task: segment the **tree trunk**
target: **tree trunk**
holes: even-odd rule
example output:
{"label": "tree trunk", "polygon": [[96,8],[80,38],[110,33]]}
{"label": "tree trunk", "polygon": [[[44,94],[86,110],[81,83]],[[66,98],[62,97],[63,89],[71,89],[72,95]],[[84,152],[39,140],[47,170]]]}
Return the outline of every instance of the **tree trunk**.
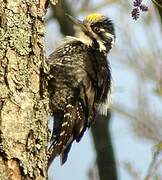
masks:
{"label": "tree trunk", "polygon": [[97,115],[96,121],[92,127],[91,127],[93,138],[94,143],[97,155],[97,160],[96,158],[100,180],[118,180],[117,173],[115,158],[111,136],[110,127],[111,114],[109,111],[107,116]]}
{"label": "tree trunk", "polygon": [[0,125],[1,129],[0,136],[0,179],[6,180],[11,179],[11,180],[30,179],[47,179],[47,160],[46,156],[47,134],[48,101],[46,92],[43,88],[41,78],[43,74],[44,54],[43,56],[44,38],[44,23],[43,19],[44,13],[44,0],[37,1],[9,0],[0,0]]}

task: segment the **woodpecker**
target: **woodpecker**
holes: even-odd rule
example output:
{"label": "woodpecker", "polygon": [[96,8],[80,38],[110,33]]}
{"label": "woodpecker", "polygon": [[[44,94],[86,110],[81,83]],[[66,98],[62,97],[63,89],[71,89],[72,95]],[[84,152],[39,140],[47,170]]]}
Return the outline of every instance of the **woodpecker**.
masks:
{"label": "woodpecker", "polygon": [[56,156],[60,155],[61,164],[65,164],[73,141],[79,142],[87,128],[95,121],[95,114],[99,112],[99,113],[106,116],[109,105],[111,90],[111,71],[109,62],[107,59],[107,55],[113,46],[115,39],[115,35],[114,26],[111,20],[105,16],[99,13],[94,13],[89,15],[82,21],[74,18],[68,15],[74,26],[75,32],[75,36],[67,36],[63,41],[49,57],[47,62],[49,67],[49,77],[48,83],[49,99],[49,106],[54,118],[54,125],[49,148],[48,147],[49,161],[49,165]]}

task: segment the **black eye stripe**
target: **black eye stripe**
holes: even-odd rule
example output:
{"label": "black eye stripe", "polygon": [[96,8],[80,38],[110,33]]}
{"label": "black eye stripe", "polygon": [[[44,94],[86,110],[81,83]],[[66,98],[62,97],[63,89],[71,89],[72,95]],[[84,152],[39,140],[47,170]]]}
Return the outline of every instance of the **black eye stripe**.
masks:
{"label": "black eye stripe", "polygon": [[[114,32],[114,28],[112,22],[109,20],[105,20],[101,22],[98,22],[91,24],[91,27],[93,31],[97,33],[98,31],[98,33],[101,31],[97,30],[100,29],[104,29],[109,32]],[[95,28],[99,28],[97,29]]]}

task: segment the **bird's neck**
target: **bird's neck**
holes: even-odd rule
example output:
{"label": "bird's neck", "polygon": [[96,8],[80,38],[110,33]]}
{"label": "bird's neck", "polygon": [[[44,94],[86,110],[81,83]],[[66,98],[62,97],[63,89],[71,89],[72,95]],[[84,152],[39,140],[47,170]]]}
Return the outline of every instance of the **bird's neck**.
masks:
{"label": "bird's neck", "polygon": [[78,33],[77,31],[75,35],[74,39],[75,38],[88,46],[90,46],[90,47],[98,49],[101,53],[102,52],[108,53],[108,49],[105,43],[100,39],[95,38],[92,34],[88,32],[78,31]]}

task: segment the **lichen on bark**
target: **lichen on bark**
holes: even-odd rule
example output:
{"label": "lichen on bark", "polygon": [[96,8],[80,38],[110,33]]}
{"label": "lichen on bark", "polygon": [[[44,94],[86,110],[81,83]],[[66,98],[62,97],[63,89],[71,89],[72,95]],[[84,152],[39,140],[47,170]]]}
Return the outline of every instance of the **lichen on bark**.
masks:
{"label": "lichen on bark", "polygon": [[[46,179],[47,169],[46,171],[47,163],[46,155],[47,135],[48,100],[46,89],[42,89],[41,81],[44,61],[43,49],[44,45],[44,9],[42,5],[42,1],[32,0],[25,1],[21,0],[0,0],[1,7],[0,8],[0,77],[0,126],[1,130],[0,135],[0,172],[0,179],[14,179],[13,174],[19,174],[12,171],[18,171],[16,167],[12,169],[13,165],[19,167],[21,177],[25,179]],[[15,175],[15,177],[19,177]]]}

